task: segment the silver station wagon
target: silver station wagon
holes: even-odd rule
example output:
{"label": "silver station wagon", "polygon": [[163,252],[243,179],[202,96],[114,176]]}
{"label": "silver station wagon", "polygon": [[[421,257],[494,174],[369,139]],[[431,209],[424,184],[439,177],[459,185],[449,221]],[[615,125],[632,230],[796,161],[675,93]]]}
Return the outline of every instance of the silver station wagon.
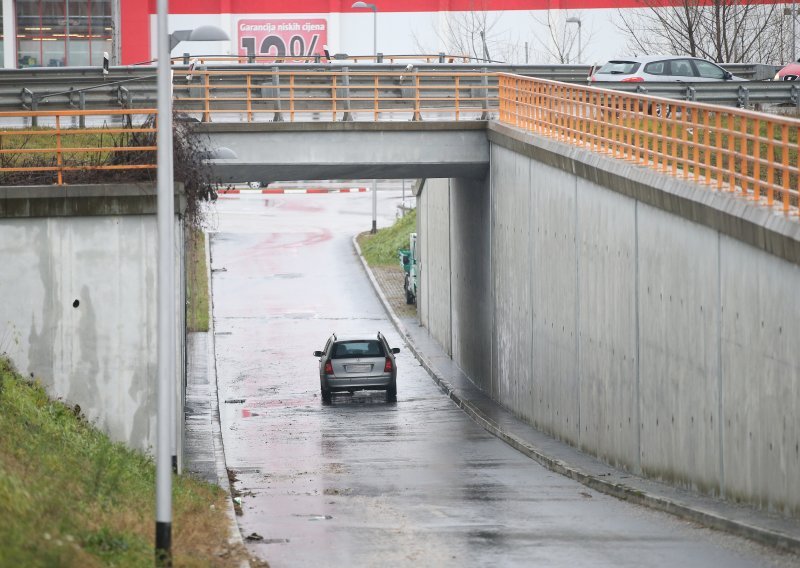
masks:
{"label": "silver station wagon", "polygon": [[330,402],[333,392],[347,392],[352,393],[359,390],[386,390],[388,401],[395,401],[397,392],[396,379],[397,370],[394,355],[400,352],[400,348],[390,348],[384,336],[379,332],[375,338],[351,337],[339,339],[335,333],[331,335],[322,351],[314,351],[313,355],[319,358],[320,388],[323,402]]}

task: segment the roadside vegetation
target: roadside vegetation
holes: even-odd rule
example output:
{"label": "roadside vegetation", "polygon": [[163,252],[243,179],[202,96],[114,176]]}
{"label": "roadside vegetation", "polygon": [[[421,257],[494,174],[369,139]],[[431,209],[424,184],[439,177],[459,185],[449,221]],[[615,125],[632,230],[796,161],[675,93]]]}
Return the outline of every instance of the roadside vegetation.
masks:
{"label": "roadside vegetation", "polygon": [[187,331],[193,332],[200,331],[209,331],[209,294],[207,272],[205,234],[199,227],[189,226],[186,233],[186,254],[187,308],[186,317]]}
{"label": "roadside vegetation", "polygon": [[[154,566],[155,468],[151,458],[111,441],[83,418],[79,408],[51,400],[41,386],[18,375],[6,358],[0,358],[0,536],[0,566],[50,567]],[[173,557],[175,566],[229,566],[244,558],[244,551],[231,549],[227,543],[229,526],[225,511],[225,493],[219,487],[185,476],[173,476]]]}
{"label": "roadside vegetation", "polygon": [[376,234],[362,233],[357,237],[357,241],[367,262],[371,266],[399,265],[398,251],[409,247],[409,234],[416,231],[416,209],[412,209],[390,227],[378,230]]}

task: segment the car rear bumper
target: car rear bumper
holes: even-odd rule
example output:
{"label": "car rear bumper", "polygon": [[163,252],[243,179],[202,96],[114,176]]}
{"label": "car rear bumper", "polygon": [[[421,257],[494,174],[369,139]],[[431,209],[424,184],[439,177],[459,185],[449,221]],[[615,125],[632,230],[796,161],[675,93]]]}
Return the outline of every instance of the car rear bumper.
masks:
{"label": "car rear bumper", "polygon": [[361,390],[383,390],[388,389],[394,382],[392,375],[378,375],[380,376],[350,378],[326,377],[321,380],[321,386],[323,390],[336,391]]}

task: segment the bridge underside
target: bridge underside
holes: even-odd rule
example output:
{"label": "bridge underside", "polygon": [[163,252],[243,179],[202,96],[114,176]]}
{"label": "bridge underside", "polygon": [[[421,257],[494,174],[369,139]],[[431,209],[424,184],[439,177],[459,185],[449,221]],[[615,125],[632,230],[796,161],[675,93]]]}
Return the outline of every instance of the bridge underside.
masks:
{"label": "bridge underside", "polygon": [[335,179],[446,178],[453,177],[482,179],[488,171],[489,151],[485,122],[410,122],[370,123],[349,122],[327,123],[283,123],[201,124],[196,126],[197,132],[208,136],[208,149],[229,148],[236,158],[209,160],[216,180],[225,183],[259,180],[263,182],[278,181]]}

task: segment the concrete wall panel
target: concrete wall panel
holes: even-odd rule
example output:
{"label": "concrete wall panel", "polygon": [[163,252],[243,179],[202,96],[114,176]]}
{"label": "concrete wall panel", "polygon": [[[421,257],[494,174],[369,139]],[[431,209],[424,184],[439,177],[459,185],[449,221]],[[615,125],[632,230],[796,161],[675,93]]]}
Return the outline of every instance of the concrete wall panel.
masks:
{"label": "concrete wall panel", "polygon": [[493,362],[496,394],[505,405],[521,416],[530,418],[531,382],[530,360],[532,347],[530,293],[530,206],[531,200],[529,159],[501,147],[492,147],[492,161],[495,165],[492,170],[492,247],[491,254],[494,297]]}
{"label": "concrete wall panel", "polygon": [[448,179],[428,179],[423,191],[425,214],[425,239],[423,253],[423,262],[427,273],[423,282],[422,293],[425,297],[424,309],[427,314],[428,328],[431,334],[445,349],[448,354],[452,354],[450,279],[451,272],[450,261],[450,183]]}
{"label": "concrete wall panel", "polygon": [[156,221],[154,216],[69,217],[0,220],[0,290],[15,290],[14,300],[0,305],[1,337],[9,338],[2,350],[7,351],[21,372],[39,377],[51,394],[81,407],[83,413],[114,439],[143,451],[154,444],[154,382],[156,363]]}
{"label": "concrete wall panel", "polygon": [[537,162],[530,160],[531,175],[531,266],[532,324],[533,341],[531,367],[533,371],[532,382],[532,410],[530,418],[536,427],[556,437],[577,445],[579,440],[579,387],[577,367],[577,334],[576,330],[578,311],[575,229],[576,183],[574,176]]}
{"label": "concrete wall panel", "polygon": [[635,229],[636,202],[593,183],[580,183],[577,194],[578,256],[579,351],[578,358],[580,380],[581,446],[614,465],[629,468],[635,467],[638,455],[636,417],[636,308]]}
{"label": "concrete wall panel", "polygon": [[491,329],[492,315],[490,262],[489,201],[488,179],[480,181],[457,178],[451,180],[451,225],[452,245],[451,249],[452,335],[453,358],[474,382],[484,388],[489,386],[491,374],[491,337],[485,330]]}
{"label": "concrete wall panel", "polygon": [[650,206],[638,204],[639,335],[639,384],[641,451],[641,470],[649,476],[719,495],[720,454],[718,317],[719,310],[718,233],[711,229],[682,219]]}
{"label": "concrete wall panel", "polygon": [[800,516],[800,422],[797,411],[800,398],[800,350],[796,347],[800,336],[800,298],[796,289],[800,278],[800,268],[728,237],[722,237],[720,243],[720,263],[722,308],[721,325],[724,467],[724,494],[735,500],[750,500],[763,507]]}
{"label": "concrete wall panel", "polygon": [[[488,394],[538,427],[615,465],[709,494],[715,494],[800,517],[800,422],[796,419],[800,391],[800,351],[795,348],[800,332],[800,255],[795,254],[798,233],[785,220],[727,196],[701,190],[679,180],[644,175],[640,168],[524,135],[503,137],[494,128],[488,189],[475,182],[450,181],[450,210],[430,196],[420,206],[421,229],[435,236],[424,255],[450,255],[450,312],[429,309],[430,329],[451,326],[454,359]],[[442,261],[426,258],[432,273],[446,280]],[[442,231],[440,215],[450,214],[450,233]],[[492,301],[473,308],[487,288]],[[438,307],[444,296],[435,292],[429,285]],[[492,357],[488,377],[484,364]],[[439,241],[450,237],[449,249]],[[469,232],[474,225],[483,235]]]}

